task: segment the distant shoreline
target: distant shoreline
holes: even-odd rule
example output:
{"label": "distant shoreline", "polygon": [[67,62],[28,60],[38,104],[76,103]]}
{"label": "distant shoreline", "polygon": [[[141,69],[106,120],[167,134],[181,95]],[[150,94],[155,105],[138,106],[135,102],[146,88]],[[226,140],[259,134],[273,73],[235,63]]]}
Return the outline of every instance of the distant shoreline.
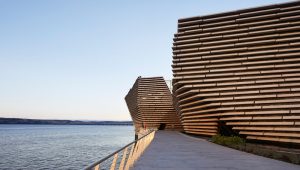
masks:
{"label": "distant shoreline", "polygon": [[132,121],[89,121],[71,120],[51,120],[35,119],[31,119],[13,118],[0,118],[0,124],[25,124],[44,125],[116,125],[131,126],[133,125]]}

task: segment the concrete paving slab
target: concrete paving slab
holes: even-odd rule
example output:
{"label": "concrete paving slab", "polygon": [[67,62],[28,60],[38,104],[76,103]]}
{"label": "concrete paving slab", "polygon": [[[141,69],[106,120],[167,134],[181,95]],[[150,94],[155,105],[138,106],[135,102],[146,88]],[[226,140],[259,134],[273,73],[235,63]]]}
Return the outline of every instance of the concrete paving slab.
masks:
{"label": "concrete paving slab", "polygon": [[225,147],[206,141],[207,140],[192,137],[173,131],[159,131],[155,133],[155,138],[145,152],[135,164],[132,170],[158,170],[162,169],[167,170],[235,170],[300,170],[300,166],[298,165],[263,157]]}

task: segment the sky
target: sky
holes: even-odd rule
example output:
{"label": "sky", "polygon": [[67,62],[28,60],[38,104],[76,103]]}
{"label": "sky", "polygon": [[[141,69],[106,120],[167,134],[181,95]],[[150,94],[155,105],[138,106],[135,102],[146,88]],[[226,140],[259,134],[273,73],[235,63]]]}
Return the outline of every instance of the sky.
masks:
{"label": "sky", "polygon": [[0,117],[43,119],[97,120],[131,120],[124,98],[138,76],[146,77],[161,76],[168,80],[172,79],[171,65],[172,61],[172,37],[177,30],[177,22],[179,18],[205,15],[258,6],[284,2],[288,0],[191,0],[187,1],[177,0],[91,0],[0,0]]}

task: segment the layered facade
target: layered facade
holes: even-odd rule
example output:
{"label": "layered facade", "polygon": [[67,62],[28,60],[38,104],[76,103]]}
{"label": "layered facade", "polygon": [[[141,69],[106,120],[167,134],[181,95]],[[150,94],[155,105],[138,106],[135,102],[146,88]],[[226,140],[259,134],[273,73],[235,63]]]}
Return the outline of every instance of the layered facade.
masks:
{"label": "layered facade", "polygon": [[160,129],[158,128],[177,130],[181,130],[182,128],[179,121],[179,117],[177,116],[175,111],[173,105],[172,97],[169,89],[163,77],[158,77],[144,78],[138,77],[133,86],[128,93],[125,98],[126,102],[137,132],[142,128],[153,129]]}
{"label": "layered facade", "polygon": [[212,136],[220,132],[220,126],[225,126],[244,136],[248,139],[283,142],[300,143],[300,1],[293,2],[210,15],[180,19],[178,23],[178,31],[175,35],[173,47],[173,92],[176,109],[180,117],[184,130],[188,133]]}

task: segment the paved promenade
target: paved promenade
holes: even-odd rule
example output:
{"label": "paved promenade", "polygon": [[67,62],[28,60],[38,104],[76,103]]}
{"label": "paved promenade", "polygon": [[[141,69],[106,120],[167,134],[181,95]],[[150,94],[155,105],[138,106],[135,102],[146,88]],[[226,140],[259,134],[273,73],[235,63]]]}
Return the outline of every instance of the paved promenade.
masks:
{"label": "paved promenade", "polygon": [[162,169],[171,170],[244,170],[300,170],[300,166],[251,154],[214,144],[202,139],[195,138],[187,136],[178,132],[166,131],[157,131],[154,139],[145,152],[135,164],[133,168],[135,170],[158,170]]}

